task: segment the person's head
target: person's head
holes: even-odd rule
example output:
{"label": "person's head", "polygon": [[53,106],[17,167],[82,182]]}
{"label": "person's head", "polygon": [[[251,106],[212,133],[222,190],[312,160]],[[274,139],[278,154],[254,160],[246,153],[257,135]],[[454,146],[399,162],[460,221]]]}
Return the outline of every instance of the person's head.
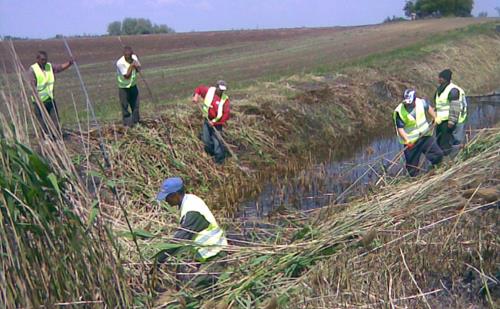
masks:
{"label": "person's head", "polygon": [[227,85],[225,81],[223,80],[218,80],[216,84],[216,96],[217,94],[220,98],[222,96],[223,92],[227,90]]}
{"label": "person's head", "polygon": [[404,104],[408,106],[412,105],[415,103],[416,97],[416,91],[413,89],[407,89],[404,91],[403,100]]}
{"label": "person's head", "polygon": [[172,206],[180,206],[184,197],[185,191],[183,182],[180,177],[170,177],[163,182],[159,192],[156,197],[157,201],[161,201],[165,200],[169,204]]}
{"label": "person's head", "polygon": [[440,85],[446,84],[450,82],[452,78],[452,72],[450,69],[446,69],[442,71],[441,71],[438,76],[438,81]]}
{"label": "person's head", "polygon": [[43,67],[47,64],[48,60],[48,57],[46,52],[44,51],[38,51],[37,54],[36,60],[39,65]]}
{"label": "person's head", "polygon": [[129,46],[125,46],[123,49],[123,56],[124,56],[126,60],[131,60],[134,53],[133,54],[133,49]]}

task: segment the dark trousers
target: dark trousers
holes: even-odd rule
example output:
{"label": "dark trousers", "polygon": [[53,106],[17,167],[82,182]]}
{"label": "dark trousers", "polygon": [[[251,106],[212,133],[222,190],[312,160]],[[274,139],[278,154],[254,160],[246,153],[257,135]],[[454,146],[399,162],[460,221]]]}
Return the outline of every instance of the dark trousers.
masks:
{"label": "dark trousers", "polygon": [[[119,88],[119,97],[122,111],[123,123],[126,126],[132,126],[139,122],[140,118],[139,111],[139,94],[137,86],[135,86],[128,88]],[[130,105],[130,110],[128,109]]]}
{"label": "dark trousers", "polygon": [[219,140],[214,132],[216,129],[220,133],[222,133],[222,125],[212,126],[210,125],[207,120],[205,120],[203,126],[201,138],[205,145],[205,151],[209,154],[214,157],[216,163],[221,164],[225,160],[226,154],[226,150],[221,140]]}
{"label": "dark trousers", "polygon": [[[43,102],[42,103],[46,110],[58,133],[61,133],[60,129],[59,116],[57,106],[55,100],[50,99]],[[49,133],[49,128],[46,117],[39,108],[38,104],[34,103],[35,109],[35,115],[41,126],[43,131],[47,134],[55,138],[54,134]]]}
{"label": "dark trousers", "polygon": [[[228,265],[224,260],[227,256],[227,252],[221,252],[202,263],[196,262],[191,262],[189,265],[187,264],[177,266],[176,273],[176,278],[180,283],[185,284],[189,283],[191,287],[200,289],[213,287],[217,282],[219,277],[219,273],[223,273]],[[180,286],[178,286],[179,290]]]}
{"label": "dark trousers", "polygon": [[430,161],[432,165],[438,164],[442,161],[443,157],[443,152],[439,146],[438,146],[435,138],[431,136],[424,136],[417,141],[412,149],[406,149],[404,152],[406,163],[406,168],[410,176],[413,177],[417,175],[420,168],[419,166],[420,158],[422,154]]}
{"label": "dark trousers", "polygon": [[438,145],[446,156],[450,155],[452,157],[456,155],[460,149],[463,142],[464,142],[465,128],[464,124],[460,124],[456,125],[452,128],[448,128],[448,121],[444,121],[436,127],[436,137]]}

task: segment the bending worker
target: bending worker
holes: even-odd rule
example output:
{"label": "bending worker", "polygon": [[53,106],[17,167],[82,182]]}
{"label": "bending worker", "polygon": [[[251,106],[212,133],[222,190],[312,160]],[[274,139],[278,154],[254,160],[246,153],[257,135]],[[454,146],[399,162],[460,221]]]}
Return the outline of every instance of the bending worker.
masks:
{"label": "bending worker", "polygon": [[139,108],[139,92],[137,86],[137,75],[141,67],[138,57],[134,53],[131,47],[125,46],[123,49],[123,55],[116,63],[117,72],[116,73],[119,92],[119,98],[122,112],[123,122],[124,126],[132,126],[138,123],[140,119]]}
{"label": "bending worker", "polygon": [[202,134],[202,139],[205,145],[205,151],[215,158],[215,163],[222,164],[226,156],[226,150],[222,141],[220,141],[214,131],[216,130],[222,133],[223,126],[230,117],[230,101],[228,96],[224,93],[227,89],[226,82],[220,79],[215,86],[209,87],[202,85],[198,86],[195,90],[192,100],[196,104],[201,97],[204,101],[202,107],[204,119]]}
{"label": "bending worker", "polygon": [[437,125],[436,136],[438,144],[446,155],[456,155],[464,143],[465,133],[465,124],[467,116],[467,104],[465,92],[451,81],[452,75],[452,71],[447,69],[439,73],[438,77],[439,85],[435,95],[435,103],[437,115],[436,121]]}
{"label": "bending worker", "polygon": [[422,154],[434,165],[438,164],[442,161],[443,153],[437,144],[435,139],[432,135],[432,131],[427,120],[426,113],[434,120],[436,116],[431,106],[423,99],[417,98],[415,89],[407,89],[404,93],[404,101],[398,105],[393,114],[393,118],[399,138],[400,142],[406,146],[404,152],[406,163],[406,168],[410,176],[414,177],[418,174],[420,158]]}
{"label": "bending worker", "polygon": [[73,63],[72,59],[65,63],[60,65],[52,64],[48,61],[48,57],[46,51],[38,51],[36,59],[36,63],[30,66],[31,78],[32,85],[34,88],[42,106],[40,106],[36,103],[36,99],[32,97],[35,108],[35,114],[41,125],[43,131],[48,134],[48,127],[44,114],[40,108],[45,108],[50,118],[58,131],[60,132],[60,127],[58,111],[55,99],[54,98],[54,92],[55,74],[62,72],[69,68]]}
{"label": "bending worker", "polygon": [[[157,196],[158,201],[165,201],[172,206],[178,206],[180,209],[180,223],[181,227],[175,232],[174,239],[194,242],[196,253],[196,260],[202,262],[212,259],[219,254],[228,243],[224,232],[220,227],[204,201],[195,195],[191,194],[186,194],[182,179],[178,177],[171,177],[164,181]],[[157,259],[159,263],[163,263],[169,255],[174,255],[179,248],[173,248],[159,254]]]}

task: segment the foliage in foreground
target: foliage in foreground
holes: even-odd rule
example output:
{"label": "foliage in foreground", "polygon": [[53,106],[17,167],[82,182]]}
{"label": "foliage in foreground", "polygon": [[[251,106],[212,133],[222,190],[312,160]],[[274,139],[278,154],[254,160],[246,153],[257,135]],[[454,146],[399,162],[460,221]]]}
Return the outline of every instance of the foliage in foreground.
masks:
{"label": "foliage in foreground", "polygon": [[58,304],[102,305],[106,304],[112,307],[127,307],[129,298],[119,261],[115,259],[111,241],[103,227],[97,227],[95,213],[89,217],[89,222],[83,222],[77,214],[72,196],[74,191],[70,180],[64,178],[51,168],[48,162],[39,155],[20,143],[7,141],[0,133],[0,256],[0,302],[8,308],[51,306]]}

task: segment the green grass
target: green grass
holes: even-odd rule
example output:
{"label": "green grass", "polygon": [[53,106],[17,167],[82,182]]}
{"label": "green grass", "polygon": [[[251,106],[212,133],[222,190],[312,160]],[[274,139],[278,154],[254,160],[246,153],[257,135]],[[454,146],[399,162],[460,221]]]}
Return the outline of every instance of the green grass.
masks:
{"label": "green grass", "polygon": [[9,141],[0,129],[0,222],[0,269],[4,270],[0,284],[2,299],[7,308],[53,306],[57,303],[89,302],[96,301],[96,306],[105,304],[111,307],[128,307],[131,299],[120,262],[114,255],[114,239],[106,237],[108,227],[95,223],[99,212],[98,203],[94,203],[87,222],[82,220],[73,182],[73,175],[63,175],[52,168],[49,162],[27,147],[17,142]]}
{"label": "green grass", "polygon": [[491,35],[495,33],[495,22],[471,25],[460,29],[449,31],[445,33],[434,35],[420,42],[415,43],[409,46],[392,50],[387,52],[375,53],[365,57],[352,61],[348,61],[334,66],[317,68],[311,72],[318,74],[324,74],[334,70],[339,70],[354,66],[359,67],[376,68],[380,67],[389,68],[394,67],[394,62],[404,60],[417,60],[437,51],[445,45],[452,42],[470,37],[474,35]]}

